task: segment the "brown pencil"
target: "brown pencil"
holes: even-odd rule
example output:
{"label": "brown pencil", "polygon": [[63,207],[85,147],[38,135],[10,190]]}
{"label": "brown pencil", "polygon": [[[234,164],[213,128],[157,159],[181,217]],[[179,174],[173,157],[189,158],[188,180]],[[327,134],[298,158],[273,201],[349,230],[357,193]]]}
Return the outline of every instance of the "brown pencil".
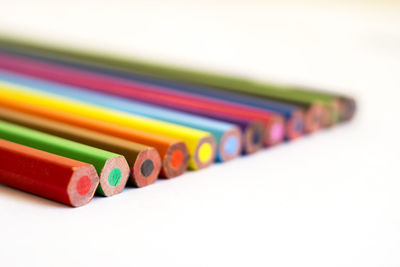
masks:
{"label": "brown pencil", "polygon": [[156,149],[143,145],[122,139],[85,129],[54,121],[8,109],[0,108],[0,119],[6,121],[17,124],[50,134],[81,143],[123,155],[126,159],[131,168],[131,174],[129,180],[130,184],[139,187],[146,186],[155,182],[159,174],[161,166],[161,159]]}

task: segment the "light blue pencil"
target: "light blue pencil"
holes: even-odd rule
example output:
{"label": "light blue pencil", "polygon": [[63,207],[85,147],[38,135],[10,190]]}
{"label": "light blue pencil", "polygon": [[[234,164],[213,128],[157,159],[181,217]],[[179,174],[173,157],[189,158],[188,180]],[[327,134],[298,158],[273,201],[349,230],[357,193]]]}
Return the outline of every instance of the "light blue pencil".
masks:
{"label": "light blue pencil", "polygon": [[92,104],[105,107],[124,112],[165,121],[209,132],[213,135],[217,143],[217,160],[223,162],[234,158],[238,156],[242,149],[242,135],[241,131],[236,125],[191,114],[159,107],[105,94],[84,90],[83,88],[75,87],[36,78],[30,76],[22,75],[5,71],[0,71],[0,80],[6,81],[12,83],[25,86],[34,90],[40,91],[86,102]]}

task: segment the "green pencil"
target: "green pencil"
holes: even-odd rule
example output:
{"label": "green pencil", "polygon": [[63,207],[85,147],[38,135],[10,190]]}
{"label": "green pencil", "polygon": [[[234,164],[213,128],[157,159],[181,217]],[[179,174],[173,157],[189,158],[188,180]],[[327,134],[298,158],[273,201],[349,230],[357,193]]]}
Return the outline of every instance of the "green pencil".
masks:
{"label": "green pencil", "polygon": [[325,98],[329,100],[330,101],[337,101],[338,105],[339,114],[339,120],[342,121],[346,121],[351,120],[354,115],[356,111],[356,102],[353,98],[332,92],[318,90],[316,89],[306,88],[296,87],[296,90],[300,91],[304,94],[307,94],[316,97]]}
{"label": "green pencil", "polygon": [[111,196],[121,192],[125,186],[129,175],[129,167],[124,157],[120,155],[65,139],[37,131],[0,120],[0,138],[16,143],[51,153],[91,164],[94,166],[98,173],[100,178],[100,184],[96,192],[101,195],[106,196]]}
{"label": "green pencil", "polygon": [[[192,83],[212,87],[217,90],[230,90],[243,93],[250,94],[293,104],[306,108],[310,108],[313,104],[321,104],[324,108],[323,124],[327,126],[334,124],[340,119],[340,108],[344,98],[333,95],[321,93],[316,94],[309,90],[288,86],[264,83],[253,81],[248,79],[198,71],[172,66],[158,64],[130,58],[124,58],[103,53],[98,53],[70,47],[53,45],[22,39],[0,36],[0,49],[17,52],[49,59],[53,59],[108,69],[119,71],[139,73],[180,81]],[[346,116],[351,118],[352,114]]]}

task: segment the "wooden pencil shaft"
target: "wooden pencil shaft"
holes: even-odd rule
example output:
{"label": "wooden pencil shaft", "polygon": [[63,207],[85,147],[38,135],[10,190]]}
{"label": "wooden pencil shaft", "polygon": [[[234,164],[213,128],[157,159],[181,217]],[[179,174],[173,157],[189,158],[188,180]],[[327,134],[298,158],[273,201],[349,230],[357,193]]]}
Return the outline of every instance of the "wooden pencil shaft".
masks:
{"label": "wooden pencil shaft", "polygon": [[81,206],[86,204],[91,200],[98,185],[99,181],[96,171],[92,165],[53,154],[11,142],[0,139],[0,183],[46,198],[75,207]]}
{"label": "wooden pencil shaft", "polygon": [[324,97],[330,99],[331,102],[335,102],[338,104],[339,114],[338,112],[339,120],[342,121],[347,121],[353,118],[354,115],[356,111],[356,105],[357,107],[356,101],[352,98],[351,97],[340,94],[330,91],[315,89],[299,87],[296,87],[297,90],[302,90],[303,93],[317,97]]}

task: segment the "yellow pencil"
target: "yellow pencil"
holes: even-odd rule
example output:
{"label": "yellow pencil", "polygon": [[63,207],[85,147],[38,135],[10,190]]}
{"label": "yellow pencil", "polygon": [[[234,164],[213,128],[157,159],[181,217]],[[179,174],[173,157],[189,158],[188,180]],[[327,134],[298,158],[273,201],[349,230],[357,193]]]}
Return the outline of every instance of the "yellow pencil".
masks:
{"label": "yellow pencil", "polygon": [[[195,170],[207,167],[214,161],[216,153],[216,142],[210,133],[170,123],[138,116],[93,105],[82,102],[59,97],[36,91],[28,87],[21,86],[11,83],[0,81],[0,105],[4,105],[10,108],[17,108],[12,104],[16,102],[24,105],[19,105],[18,109],[23,112],[23,106],[36,105],[43,109],[53,110],[57,110],[119,125],[148,132],[175,138],[185,142],[191,156],[188,167]],[[27,108],[24,112],[29,112]]]}

